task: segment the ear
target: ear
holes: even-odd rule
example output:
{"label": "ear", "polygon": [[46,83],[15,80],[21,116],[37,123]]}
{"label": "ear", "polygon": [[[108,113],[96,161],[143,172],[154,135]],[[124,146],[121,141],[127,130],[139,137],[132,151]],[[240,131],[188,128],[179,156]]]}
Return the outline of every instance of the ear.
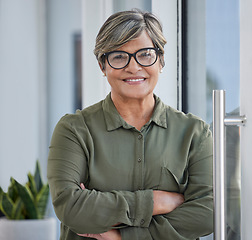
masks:
{"label": "ear", "polygon": [[106,76],[106,72],[105,65],[103,68],[103,66],[99,61],[99,66],[104,75]]}
{"label": "ear", "polygon": [[160,64],[161,70],[165,65],[164,55],[160,55],[160,60],[159,58],[160,62]]}

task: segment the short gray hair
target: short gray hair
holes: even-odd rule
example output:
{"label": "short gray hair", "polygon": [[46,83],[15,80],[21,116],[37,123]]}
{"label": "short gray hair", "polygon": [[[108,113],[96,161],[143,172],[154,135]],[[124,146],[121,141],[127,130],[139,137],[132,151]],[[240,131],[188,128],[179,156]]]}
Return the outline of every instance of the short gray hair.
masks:
{"label": "short gray hair", "polygon": [[[155,47],[159,48],[161,56],[164,54],[164,45],[166,44],[166,40],[163,34],[162,27],[161,23],[155,15],[149,12],[143,12],[137,9],[132,9],[134,10],[118,12],[110,16],[105,22],[100,29],[96,38],[96,42],[95,46],[94,53],[98,61],[102,66],[103,70],[105,67],[105,62],[104,53],[110,52],[115,50],[121,47],[128,42],[136,38],[145,30],[151,39]],[[163,58],[162,56],[160,60],[162,67],[165,65]]]}

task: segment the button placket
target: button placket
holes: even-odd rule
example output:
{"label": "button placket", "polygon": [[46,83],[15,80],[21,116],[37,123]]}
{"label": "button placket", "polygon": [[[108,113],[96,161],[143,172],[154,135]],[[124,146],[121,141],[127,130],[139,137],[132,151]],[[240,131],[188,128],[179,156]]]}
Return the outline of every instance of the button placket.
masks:
{"label": "button placket", "polygon": [[138,133],[137,139],[138,141],[138,152],[137,150],[138,155],[135,157],[137,157],[138,167],[138,188],[139,190],[143,189],[143,184],[144,174],[143,170],[144,172],[144,138],[142,133]]}
{"label": "button placket", "polygon": [[[143,139],[143,135],[140,133],[137,138],[138,138],[139,141]],[[143,156],[139,156],[137,160],[139,164],[140,163],[142,162],[142,157]],[[142,153],[140,154],[142,155]]]}

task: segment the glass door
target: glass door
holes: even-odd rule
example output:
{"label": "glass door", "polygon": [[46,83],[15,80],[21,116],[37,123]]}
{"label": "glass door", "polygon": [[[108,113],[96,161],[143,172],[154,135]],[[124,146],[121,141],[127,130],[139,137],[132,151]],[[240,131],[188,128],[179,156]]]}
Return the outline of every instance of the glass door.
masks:
{"label": "glass door", "polygon": [[212,113],[212,91],[215,89],[225,89],[227,97],[226,104],[226,109],[231,115],[233,111],[239,111],[240,66],[240,15],[239,0],[204,0],[200,1],[196,0],[190,1],[183,1],[183,9],[182,23],[184,27],[183,33],[184,37],[183,48],[185,48],[183,56],[183,104],[182,109],[186,112],[191,112],[201,117],[210,124],[213,118]]}
{"label": "glass door", "polygon": [[[221,207],[215,204],[215,215],[222,218],[219,225],[223,225],[222,233],[218,234],[216,230],[213,236],[206,237],[203,239],[228,240],[250,239],[252,234],[252,219],[249,200],[252,196],[251,179],[248,169],[251,169],[252,165],[250,160],[251,152],[250,147],[252,131],[250,125],[251,106],[248,104],[252,102],[249,90],[251,87],[252,55],[251,47],[252,37],[252,22],[251,17],[252,5],[251,1],[227,0],[193,0],[189,1],[183,0],[182,4],[183,52],[182,81],[183,89],[182,110],[186,112],[191,112],[200,117],[212,125],[213,121],[212,94],[214,90],[225,90],[216,93],[225,95],[224,105],[225,113],[223,117],[224,142],[225,156],[222,171],[219,176],[224,186],[224,191],[221,196],[219,191],[215,193],[218,197],[221,203]],[[236,126],[240,124],[231,121],[236,120],[238,115],[238,123],[241,115],[246,115],[247,121],[246,126]],[[220,159],[216,159],[219,164]],[[226,222],[221,223],[222,219]]]}

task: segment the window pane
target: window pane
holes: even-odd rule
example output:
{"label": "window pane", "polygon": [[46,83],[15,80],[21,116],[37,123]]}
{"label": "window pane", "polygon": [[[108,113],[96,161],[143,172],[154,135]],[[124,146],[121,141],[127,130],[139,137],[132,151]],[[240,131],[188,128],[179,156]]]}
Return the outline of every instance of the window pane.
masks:
{"label": "window pane", "polygon": [[[184,89],[183,110],[199,116],[210,124],[212,123],[212,93],[213,89],[222,89],[226,90],[226,112],[230,115],[239,115],[240,61],[240,38],[239,40],[240,32],[239,0],[201,0],[185,1],[186,3],[183,16],[185,27],[184,33],[186,41],[183,45],[185,52],[183,61],[184,65],[183,78]],[[227,240],[240,240],[240,158],[239,127],[230,126],[226,128],[226,163],[227,207],[226,211],[227,227],[226,231],[227,235]]]}

